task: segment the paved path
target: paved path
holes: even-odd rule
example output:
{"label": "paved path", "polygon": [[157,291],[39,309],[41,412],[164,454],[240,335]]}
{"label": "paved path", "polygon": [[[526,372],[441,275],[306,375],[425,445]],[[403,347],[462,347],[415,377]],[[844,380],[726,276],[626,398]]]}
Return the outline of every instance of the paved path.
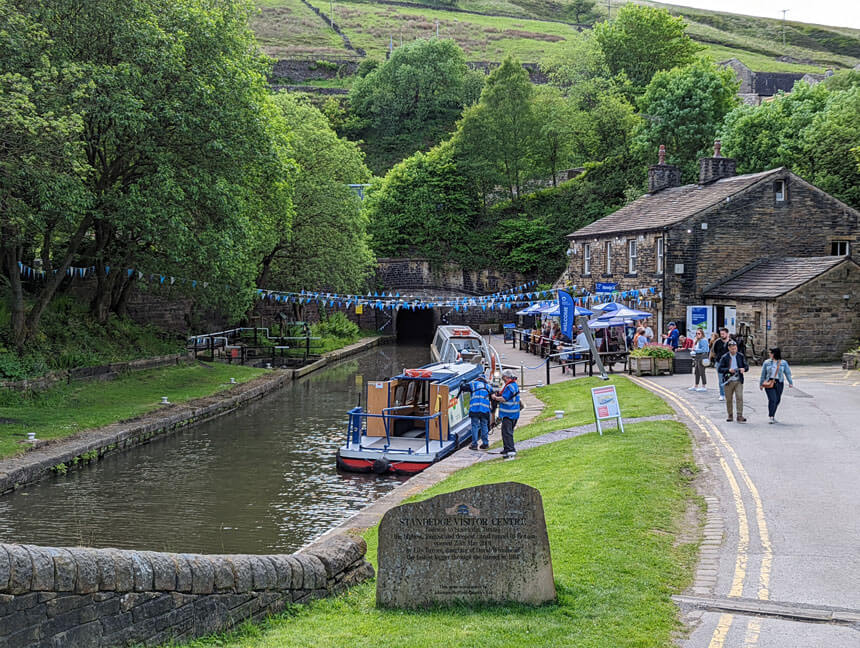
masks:
{"label": "paved path", "polygon": [[767,424],[766,397],[757,387],[758,368],[753,366],[753,379],[745,384],[745,424],[726,422],[724,403],[718,401],[713,371],[709,371],[710,391],[701,393],[687,391],[692,376],[679,375],[637,380],[668,400],[697,436],[697,459],[704,464],[705,488],[716,497],[707,497],[708,513],[700,563],[693,588],[677,600],[694,630],[683,644],[686,648],[790,647],[857,648],[860,644],[860,372],[846,372],[834,367],[798,367],[794,372],[797,389],[786,388],[775,425]]}

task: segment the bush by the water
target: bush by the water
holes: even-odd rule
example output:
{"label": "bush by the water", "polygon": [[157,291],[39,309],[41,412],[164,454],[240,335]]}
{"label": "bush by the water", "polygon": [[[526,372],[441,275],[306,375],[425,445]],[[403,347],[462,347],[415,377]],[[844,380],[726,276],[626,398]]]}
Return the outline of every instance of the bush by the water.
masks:
{"label": "bush by the water", "polygon": [[20,354],[15,352],[11,340],[9,302],[4,298],[0,300],[0,380],[19,380],[42,375],[50,371],[98,365],[181,352],[184,346],[183,341],[152,326],[142,326],[129,319],[111,316],[105,325],[99,324],[89,315],[87,305],[70,296],[55,299],[43,319],[39,335]]}
{"label": "bush by the water", "polygon": [[360,331],[359,326],[347,318],[345,314],[341,312],[336,312],[324,317],[321,322],[315,324],[311,327],[314,334],[326,338],[336,338],[353,341],[358,339]]}

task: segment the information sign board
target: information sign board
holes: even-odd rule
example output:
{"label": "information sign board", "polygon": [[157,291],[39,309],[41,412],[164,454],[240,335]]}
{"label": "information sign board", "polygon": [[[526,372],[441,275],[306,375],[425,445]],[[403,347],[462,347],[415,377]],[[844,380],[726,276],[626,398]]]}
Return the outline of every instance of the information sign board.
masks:
{"label": "information sign board", "polygon": [[598,432],[602,435],[602,431],[601,420],[615,419],[622,433],[623,431],[623,424],[616,391],[614,385],[596,387],[591,389],[592,398]]}

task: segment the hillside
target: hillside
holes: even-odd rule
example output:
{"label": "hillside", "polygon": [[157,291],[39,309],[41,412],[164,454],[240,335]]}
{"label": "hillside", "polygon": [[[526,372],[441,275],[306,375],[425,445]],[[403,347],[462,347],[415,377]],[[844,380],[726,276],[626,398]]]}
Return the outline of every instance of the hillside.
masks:
{"label": "hillside", "polygon": [[[548,55],[563,53],[583,28],[572,24],[574,18],[567,9],[567,2],[552,0],[455,0],[451,4],[377,1],[331,2],[327,0],[257,0],[262,12],[252,25],[265,52],[274,58],[361,58],[361,49],[370,57],[383,58],[391,40],[396,44],[419,38],[433,37],[437,30],[441,37],[453,38],[464,50],[470,60],[499,61],[511,53],[524,62],[538,62]],[[652,2],[686,18],[690,36],[704,45],[715,61],[737,57],[754,71],[822,72],[827,68],[853,67],[860,59],[860,30],[786,22],[784,47],[782,21],[693,9]],[[334,32],[323,17],[313,11],[312,6],[326,16],[333,10],[335,21],[353,48],[347,48],[344,38]],[[606,17],[606,3],[594,7],[599,20]]]}

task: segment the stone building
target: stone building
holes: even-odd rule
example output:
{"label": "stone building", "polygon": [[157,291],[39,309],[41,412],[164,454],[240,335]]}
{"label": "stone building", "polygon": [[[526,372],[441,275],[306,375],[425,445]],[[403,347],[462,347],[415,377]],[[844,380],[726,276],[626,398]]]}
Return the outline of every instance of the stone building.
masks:
{"label": "stone building", "polygon": [[737,58],[732,58],[719,63],[720,66],[731,68],[740,82],[738,95],[745,104],[757,105],[772,98],[780,92],[791,92],[797,80],[815,84],[834,73],[829,69],[827,74],[820,74],[781,72],[759,72],[753,71]]}
{"label": "stone building", "polygon": [[860,265],[849,257],[826,256],[765,259],[759,260],[715,285],[704,289],[705,304],[728,304],[736,308],[738,320],[748,322],[755,333],[756,352],[765,355],[767,349],[775,346],[791,350],[791,359],[798,362],[839,358],[845,347],[860,335],[860,308],[857,303],[860,292]]}
{"label": "stone building", "polygon": [[[734,302],[716,296],[706,305],[705,291],[762,258],[857,256],[860,239],[860,213],[784,168],[736,176],[734,159],[721,157],[717,141],[713,157],[701,159],[699,183],[680,186],[680,169],[665,163],[665,150],[661,147],[660,163],[649,168],[649,192],[621,209],[569,235],[568,282],[594,292],[598,283],[613,283],[620,292],[655,286],[662,297],[655,322],[663,331],[665,322],[674,321],[685,331],[687,307],[713,305],[711,326],[733,325],[735,321],[753,322],[735,319]],[[849,278],[833,287],[838,293],[851,295],[845,304],[857,311],[860,296]],[[847,347],[851,339],[860,337],[855,325],[855,332],[837,343]],[[752,333],[762,341],[766,334],[763,327]]]}

